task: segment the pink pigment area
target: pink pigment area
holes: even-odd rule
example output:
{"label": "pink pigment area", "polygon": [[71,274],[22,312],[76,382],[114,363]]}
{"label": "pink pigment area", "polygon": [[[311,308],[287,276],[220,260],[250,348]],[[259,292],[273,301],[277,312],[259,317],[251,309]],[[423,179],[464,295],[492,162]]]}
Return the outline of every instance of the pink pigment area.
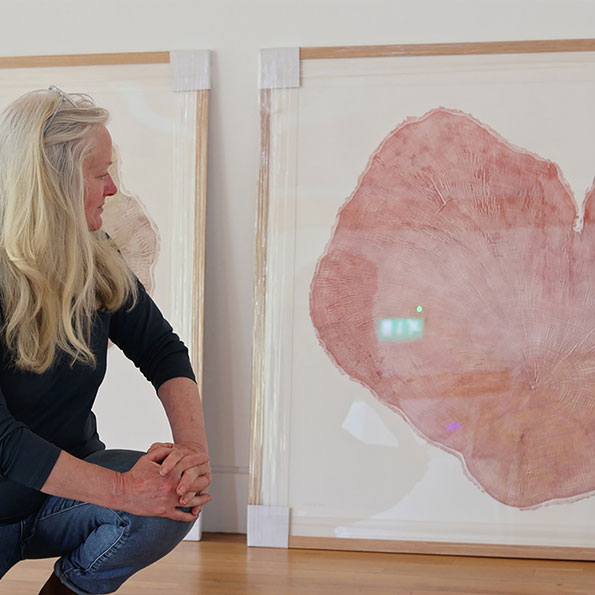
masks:
{"label": "pink pigment area", "polygon": [[121,189],[116,194],[107,198],[102,218],[102,227],[110,236],[122,254],[131,269],[151,295],[154,288],[154,271],[159,253],[159,237],[157,228],[139,199],[122,191],[119,168],[121,160],[118,149],[114,146],[112,152],[113,166],[109,169],[116,186]]}
{"label": "pink pigment area", "polygon": [[[470,477],[499,502],[521,508],[538,506],[548,501],[573,499],[595,492],[595,211],[588,191],[583,232],[572,231],[577,213],[569,188],[555,164],[519,149],[467,114],[439,108],[418,119],[406,121],[387,137],[371,159],[352,196],[340,210],[333,236],[317,267],[310,291],[310,315],[322,346],[340,369],[370,390],[386,405],[402,414],[429,441],[460,456]],[[423,317],[423,337],[410,340],[385,340],[378,333],[381,319]]]}
{"label": "pink pigment area", "polygon": [[157,261],[159,245],[157,232],[148,216],[145,212],[140,202],[134,197],[119,193],[108,199],[103,216],[103,228],[113,240],[132,270],[150,294],[153,292],[154,286],[153,272]]}

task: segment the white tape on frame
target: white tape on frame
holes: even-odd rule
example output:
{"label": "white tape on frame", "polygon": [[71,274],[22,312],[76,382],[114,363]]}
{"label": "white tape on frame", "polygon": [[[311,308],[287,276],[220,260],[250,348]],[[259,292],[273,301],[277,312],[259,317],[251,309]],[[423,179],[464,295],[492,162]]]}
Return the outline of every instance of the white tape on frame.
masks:
{"label": "white tape on frame", "polygon": [[260,50],[259,71],[259,89],[269,89],[298,88],[300,85],[300,60],[299,47],[293,48],[269,48]]}
{"label": "white tape on frame", "polygon": [[210,60],[210,50],[178,50],[170,52],[171,80],[171,88],[173,92],[194,91],[203,90],[211,88]]}
{"label": "white tape on frame", "polygon": [[247,532],[247,546],[265,547],[288,548],[289,526],[289,508],[277,506],[248,505]]}

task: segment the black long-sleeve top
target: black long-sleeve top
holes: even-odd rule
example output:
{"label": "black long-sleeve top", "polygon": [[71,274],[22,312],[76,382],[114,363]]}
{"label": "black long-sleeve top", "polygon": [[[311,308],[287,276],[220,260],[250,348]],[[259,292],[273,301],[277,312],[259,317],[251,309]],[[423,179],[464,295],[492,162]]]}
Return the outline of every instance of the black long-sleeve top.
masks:
{"label": "black long-sleeve top", "polygon": [[112,340],[135,364],[156,389],[168,379],[179,377],[194,378],[186,348],[139,282],[139,295],[134,308],[130,309],[130,301],[115,312],[96,312],[90,345],[96,358],[96,367],[78,363],[72,365],[67,356],[58,357],[52,369],[42,374],[18,371],[12,366],[4,348],[0,356],[0,524],[12,523],[23,519],[38,510],[46,496],[39,491],[45,482],[62,449],[81,459],[105,447],[98,436],[95,417],[91,410],[99,387],[105,375],[108,339]]}

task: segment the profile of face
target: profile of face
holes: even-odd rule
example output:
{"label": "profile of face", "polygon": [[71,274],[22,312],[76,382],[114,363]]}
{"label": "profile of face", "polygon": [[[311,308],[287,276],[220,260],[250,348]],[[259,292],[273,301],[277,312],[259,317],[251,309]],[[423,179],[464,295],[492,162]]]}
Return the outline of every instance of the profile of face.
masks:
{"label": "profile of face", "polygon": [[98,231],[102,225],[102,214],[106,197],[116,194],[117,188],[108,170],[112,162],[112,145],[111,136],[104,125],[98,125],[89,133],[92,137],[92,150],[89,156],[83,161],[84,186],[84,205],[87,224],[90,231]]}

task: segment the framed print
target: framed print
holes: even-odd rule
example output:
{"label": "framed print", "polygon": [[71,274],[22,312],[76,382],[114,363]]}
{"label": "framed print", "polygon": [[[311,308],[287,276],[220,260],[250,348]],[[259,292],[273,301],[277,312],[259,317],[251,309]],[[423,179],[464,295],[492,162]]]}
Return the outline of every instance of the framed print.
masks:
{"label": "framed print", "polygon": [[595,125],[591,105],[595,90],[595,39],[555,41],[263,50],[260,58],[261,161],[256,259],[251,476],[248,540],[254,545],[557,558],[595,559],[595,469],[591,464],[595,451],[595,346],[592,259],[595,252]]}
{"label": "framed print", "polygon": [[[117,194],[107,199],[103,219],[103,229],[109,233],[134,271],[189,349],[198,384],[202,385],[203,304],[208,117],[210,77],[209,51],[195,51],[0,58],[0,109],[26,92],[55,85],[69,93],[85,93],[110,112],[109,128],[113,141],[113,164],[110,171],[119,189]],[[153,388],[117,348],[111,346],[108,357],[108,371],[94,407],[102,439],[110,448],[147,449],[152,442],[171,439],[165,414]]]}

